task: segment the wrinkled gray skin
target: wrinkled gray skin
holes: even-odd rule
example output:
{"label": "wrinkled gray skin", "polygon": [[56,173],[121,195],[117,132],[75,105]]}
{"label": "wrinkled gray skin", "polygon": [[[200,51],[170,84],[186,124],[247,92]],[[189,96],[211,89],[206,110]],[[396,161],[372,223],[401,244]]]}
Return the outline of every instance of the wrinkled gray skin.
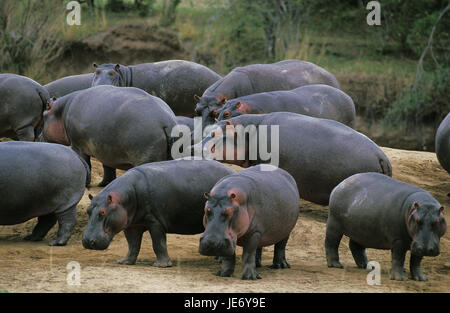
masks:
{"label": "wrinkled gray skin", "polygon": [[42,115],[45,110],[46,104],[49,99],[49,94],[45,88],[30,78],[14,74],[0,74],[0,137],[7,137],[15,140],[26,141],[34,141],[37,137],[41,130],[42,122]]}
{"label": "wrinkled gray skin", "polygon": [[173,160],[171,161],[150,163],[133,168],[112,182],[95,197],[88,208],[89,221],[82,240],[83,246],[88,249],[104,250],[108,247],[115,234],[123,230],[127,239],[129,250],[125,257],[116,262],[123,264],[135,264],[140,250],[143,233],[148,230],[151,236],[153,248],[157,258],[153,266],[164,267],[173,265],[167,253],[166,240],[166,234],[171,233],[191,235],[203,232],[202,218],[204,213],[204,202],[203,193],[211,189],[218,180],[227,175],[235,173],[232,169],[218,162],[209,160]]}
{"label": "wrinkled gray skin", "polygon": [[390,249],[392,253],[392,266],[390,278],[394,280],[408,280],[403,268],[406,252],[411,249],[410,270],[411,278],[420,281],[427,280],[420,267],[421,261],[424,256],[438,256],[440,251],[440,239],[446,232],[446,223],[440,203],[424,190],[377,173],[363,173],[351,176],[339,184],[333,191],[330,197],[329,214],[326,231],[325,247],[328,266],[339,268],[343,267],[339,261],[338,249],[341,238],[344,234],[350,238],[349,246],[358,268],[366,268],[368,261],[365,251],[366,248],[385,249]]}
{"label": "wrinkled gray skin", "polygon": [[43,239],[51,228],[58,222],[59,226],[56,239],[50,241],[49,245],[65,245],[69,239],[76,223],[77,213],[76,207],[84,193],[85,183],[90,173],[86,163],[74,152],[70,149],[61,145],[45,143],[23,142],[2,142],[0,148],[0,225],[12,225],[22,223],[38,216],[38,222],[31,233],[23,239],[33,241],[39,241]]}
{"label": "wrinkled gray skin", "polygon": [[48,90],[50,97],[54,97],[59,98],[73,92],[89,88],[91,87],[94,75],[91,73],[87,73],[89,74],[74,75],[61,78],[49,83],[44,86]]}
{"label": "wrinkled gray skin", "polygon": [[116,168],[125,170],[144,163],[166,160],[170,159],[169,142],[169,137],[172,127],[176,125],[175,116],[168,106],[161,99],[151,96],[144,91],[136,88],[123,88],[111,86],[99,86],[75,92],[58,99],[50,104],[51,108],[44,113],[43,137],[45,141],[69,145],[90,165],[90,157],[94,157],[104,164],[104,179],[98,186],[105,186],[116,177]]}
{"label": "wrinkled gray skin", "polygon": [[236,98],[228,101],[223,107],[218,110],[218,121],[245,114],[261,114],[275,112],[291,112],[315,117],[335,120],[348,126],[354,128],[355,118],[355,107],[351,98],[341,90],[327,85],[319,84],[303,86],[289,91],[276,91],[260,93]]}
{"label": "wrinkled gray skin", "polygon": [[291,90],[302,86],[314,84],[325,84],[339,89],[339,83],[334,76],[324,69],[312,63],[298,60],[287,60],[271,64],[257,64],[240,67],[234,69],[224,77],[209,87],[203,94],[196,107],[196,114],[202,117],[203,127],[214,123],[214,120],[217,116],[217,112],[228,100],[257,93],[281,90]]}
{"label": "wrinkled gray skin", "polygon": [[271,171],[261,170],[261,164],[235,174],[224,177],[213,187],[210,193],[205,194],[206,199],[204,220],[205,230],[200,239],[199,252],[204,255],[221,256],[222,266],[216,275],[224,277],[232,276],[235,265],[235,253],[236,245],[243,246],[243,268],[242,279],[260,279],[261,275],[256,270],[257,250],[265,246],[275,244],[272,268],[290,268],[285,257],[285,249],[289,236],[297,221],[299,212],[299,196],[296,183],[292,176],[283,169],[272,167]]}
{"label": "wrinkled gray skin", "polygon": [[98,65],[94,64],[95,70],[92,86],[105,85],[111,85],[123,87],[136,87],[144,90],[149,93],[162,99],[172,108],[176,115],[180,115],[193,117],[195,104],[194,96],[203,94],[206,89],[222,77],[216,73],[203,65],[192,62],[180,60],[170,60],[159,62],[127,66],[116,64],[106,64]]}
{"label": "wrinkled gray skin", "polygon": [[[202,149],[204,157],[214,149],[213,143],[217,140],[223,140],[223,147],[226,147],[226,137],[236,137],[234,132],[225,132],[227,124],[247,126],[255,125],[257,131],[245,140],[245,146],[235,150],[244,150],[245,160],[228,159],[226,155],[226,148],[221,152],[219,146],[215,154],[223,157],[223,162],[230,163],[245,167],[263,163],[268,163],[272,161],[261,159],[259,145],[257,145],[258,153],[256,160],[250,160],[249,142],[259,142],[259,125],[268,125],[267,130],[268,148],[272,146],[272,134],[271,127],[279,125],[279,167],[289,172],[294,178],[299,188],[300,196],[304,199],[318,204],[327,205],[332,189],[346,178],[354,174],[364,172],[379,172],[392,177],[392,170],[389,160],[382,150],[371,140],[364,135],[341,123],[332,120],[316,118],[289,112],[277,112],[266,114],[248,114],[235,117],[228,120],[219,122],[213,126],[222,128],[222,137],[216,133],[213,142],[207,143],[212,139],[213,131],[201,142],[190,148],[196,155],[200,155]],[[236,139],[234,143],[236,148]]]}
{"label": "wrinkled gray skin", "polygon": [[[438,128],[435,139],[435,149],[437,157],[441,165],[446,171],[450,173],[450,113],[448,113]],[[450,197],[450,192],[449,195]]]}

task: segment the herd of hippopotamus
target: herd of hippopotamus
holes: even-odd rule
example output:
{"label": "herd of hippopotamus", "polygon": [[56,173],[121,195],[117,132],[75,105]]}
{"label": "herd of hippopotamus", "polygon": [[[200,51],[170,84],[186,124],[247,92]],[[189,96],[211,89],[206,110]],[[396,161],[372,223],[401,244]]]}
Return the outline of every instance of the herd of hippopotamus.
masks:
{"label": "herd of hippopotamus", "polygon": [[[166,267],[172,264],[166,248],[166,233],[200,234],[199,251],[202,255],[216,256],[220,262],[219,276],[233,276],[237,245],[243,246],[242,279],[259,279],[262,247],[274,245],[273,268],[289,268],[285,253],[286,244],[298,218],[300,198],[329,207],[325,244],[326,260],[329,267],[343,268],[339,261],[338,248],[343,234],[350,238],[350,250],[358,267],[367,268],[366,248],[392,250],[391,279],[406,280],[404,265],[406,251],[411,250],[410,275],[413,280],[427,280],[420,267],[423,256],[437,256],[440,252],[440,239],[447,229],[442,205],[425,190],[393,179],[390,160],[373,141],[355,130],[355,106],[351,98],[342,91],[334,75],[313,63],[297,60],[287,60],[271,64],[256,64],[236,68],[223,77],[202,65],[180,59],[129,66],[114,64],[94,64],[94,73],[64,77],[43,86],[29,78],[13,74],[0,74],[0,136],[18,140],[0,143],[0,225],[19,224],[37,216],[37,224],[25,240],[40,241],[58,221],[57,237],[49,245],[66,245],[77,222],[77,205],[91,181],[91,156],[103,163],[104,175],[99,186],[105,187],[96,197],[89,194],[88,223],[81,242],[86,249],[106,249],[116,234],[123,230],[129,247],[128,255],[117,261],[122,264],[136,264],[143,233],[149,230],[156,256],[155,266]],[[232,141],[237,137],[231,126],[254,126],[255,132],[248,134],[243,148],[236,145],[244,157],[238,159],[235,153],[224,153],[221,160],[191,157],[191,153],[205,148],[210,140]],[[179,124],[194,130],[194,116],[198,116],[205,134],[199,142],[189,139],[192,144],[183,158],[174,158],[170,150],[176,140],[170,131]],[[436,153],[441,164],[450,174],[450,114],[446,115],[436,134]],[[250,157],[252,136],[257,139],[266,138],[269,146],[278,148],[278,166],[271,165],[262,157]],[[278,137],[263,136],[262,129],[271,131],[276,128]],[[239,172],[221,163],[236,164],[246,169]],[[116,179],[116,169],[128,170]]]}

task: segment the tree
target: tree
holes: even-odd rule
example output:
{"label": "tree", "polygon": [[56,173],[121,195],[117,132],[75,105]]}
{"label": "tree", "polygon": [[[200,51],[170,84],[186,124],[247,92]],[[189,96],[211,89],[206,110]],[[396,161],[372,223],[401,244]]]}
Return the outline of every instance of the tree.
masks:
{"label": "tree", "polygon": [[163,0],[162,14],[160,18],[160,25],[164,26],[168,26],[173,24],[175,22],[176,16],[176,8],[182,0]]}

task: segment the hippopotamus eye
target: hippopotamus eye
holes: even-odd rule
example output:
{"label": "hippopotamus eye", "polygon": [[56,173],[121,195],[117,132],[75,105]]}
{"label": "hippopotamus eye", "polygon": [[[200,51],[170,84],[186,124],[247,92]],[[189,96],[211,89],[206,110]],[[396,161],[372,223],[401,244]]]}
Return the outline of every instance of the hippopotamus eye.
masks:
{"label": "hippopotamus eye", "polygon": [[226,111],[224,114],[224,116],[228,118],[229,116],[230,118],[231,112],[230,111]]}

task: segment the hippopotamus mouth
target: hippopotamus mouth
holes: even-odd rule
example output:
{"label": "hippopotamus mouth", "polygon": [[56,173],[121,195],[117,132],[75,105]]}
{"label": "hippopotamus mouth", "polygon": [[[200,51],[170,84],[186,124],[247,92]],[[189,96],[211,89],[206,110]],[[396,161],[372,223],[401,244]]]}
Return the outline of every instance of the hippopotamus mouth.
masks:
{"label": "hippopotamus mouth", "polygon": [[225,257],[234,255],[236,247],[236,241],[229,238],[221,238],[223,239],[216,238],[212,238],[212,236],[203,236],[200,238],[199,253],[206,256],[220,256]]}
{"label": "hippopotamus mouth", "polygon": [[82,243],[84,248],[94,250],[104,250],[108,248],[110,243],[112,240],[112,236],[105,232],[102,234],[95,235],[83,234]]}
{"label": "hippopotamus mouth", "polygon": [[414,240],[411,245],[411,254],[419,256],[427,256],[434,257],[439,255],[440,253],[440,249],[439,244],[429,245],[426,247],[416,240]]}

